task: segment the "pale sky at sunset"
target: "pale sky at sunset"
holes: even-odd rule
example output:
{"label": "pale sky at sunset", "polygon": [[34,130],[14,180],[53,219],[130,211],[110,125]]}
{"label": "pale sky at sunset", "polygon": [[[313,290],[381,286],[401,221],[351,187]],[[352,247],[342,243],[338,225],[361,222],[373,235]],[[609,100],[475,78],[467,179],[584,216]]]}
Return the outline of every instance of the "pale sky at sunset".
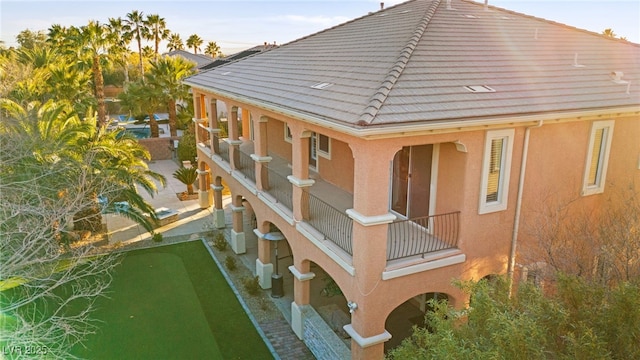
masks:
{"label": "pale sky at sunset", "polygon": [[[266,42],[282,44],[380,9],[380,0],[303,0],[291,1],[257,0],[250,1],[240,0],[187,0],[183,1],[155,0],[122,1],[84,0],[69,1],[51,0],[0,0],[0,39],[8,46],[16,46],[15,37],[22,30],[46,30],[53,24],[80,26],[85,25],[90,19],[106,23],[110,17],[125,17],[130,11],[139,10],[145,14],[157,14],[164,17],[170,30],[181,35],[184,41],[192,34],[196,34],[204,40],[203,49],[208,41],[216,41],[226,55]],[[563,0],[559,1],[545,0],[489,0],[489,4],[600,33],[606,28],[612,28],[617,35],[626,37],[630,41],[640,44],[640,0]],[[402,2],[386,0],[386,7]]]}

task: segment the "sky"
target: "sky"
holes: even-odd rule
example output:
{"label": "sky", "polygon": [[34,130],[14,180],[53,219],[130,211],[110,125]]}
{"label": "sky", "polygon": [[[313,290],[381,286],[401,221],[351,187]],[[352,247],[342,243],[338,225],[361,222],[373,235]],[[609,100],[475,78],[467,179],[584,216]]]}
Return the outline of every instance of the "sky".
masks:
{"label": "sky", "polygon": [[[16,46],[15,36],[22,30],[45,31],[54,24],[65,26],[83,26],[93,19],[106,24],[109,18],[124,17],[134,10],[142,11],[144,15],[157,14],[166,19],[168,29],[181,36],[184,42],[191,34],[196,34],[204,40],[202,50],[210,40],[217,42],[224,54],[228,55],[265,42],[283,44],[381,9],[379,0],[299,0],[295,1],[261,0],[141,0],[134,1],[102,0],[0,0],[0,38],[6,46]],[[608,28],[612,28],[616,35],[625,37],[630,41],[640,44],[640,0],[490,0],[488,4],[599,33]],[[385,7],[404,2],[397,0],[386,0]]]}

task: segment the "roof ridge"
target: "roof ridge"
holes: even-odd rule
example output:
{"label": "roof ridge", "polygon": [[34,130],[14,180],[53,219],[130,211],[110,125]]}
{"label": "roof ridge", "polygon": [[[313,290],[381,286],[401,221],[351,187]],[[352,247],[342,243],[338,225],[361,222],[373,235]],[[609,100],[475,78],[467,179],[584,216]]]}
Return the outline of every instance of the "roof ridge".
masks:
{"label": "roof ridge", "polygon": [[376,92],[370,98],[368,104],[359,118],[358,125],[370,125],[381,107],[387,98],[391,90],[404,70],[416,47],[423,35],[427,27],[440,4],[441,0],[434,0],[427,9],[424,16],[418,24],[408,42],[401,51],[399,56],[387,75]]}

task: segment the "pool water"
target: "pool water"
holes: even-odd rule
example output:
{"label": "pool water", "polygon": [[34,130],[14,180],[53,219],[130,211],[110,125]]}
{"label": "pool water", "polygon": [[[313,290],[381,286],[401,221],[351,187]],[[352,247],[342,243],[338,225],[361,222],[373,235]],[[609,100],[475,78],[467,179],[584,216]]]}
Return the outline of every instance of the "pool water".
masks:
{"label": "pool water", "polygon": [[136,138],[141,139],[145,139],[150,137],[151,133],[151,132],[150,128],[126,128],[125,131],[135,136]]}

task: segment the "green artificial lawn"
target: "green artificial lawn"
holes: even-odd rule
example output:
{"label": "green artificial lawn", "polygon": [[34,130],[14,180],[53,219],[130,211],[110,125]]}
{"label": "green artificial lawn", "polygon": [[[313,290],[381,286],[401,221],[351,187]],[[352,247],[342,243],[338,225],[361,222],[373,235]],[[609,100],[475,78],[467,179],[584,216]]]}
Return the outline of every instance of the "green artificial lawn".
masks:
{"label": "green artificial lawn", "polygon": [[96,304],[98,308],[92,317],[101,320],[100,330],[85,341],[83,345],[78,345],[71,350],[74,355],[90,359],[272,359],[273,356],[256,330],[205,247],[199,240],[178,244],[128,252],[116,270],[107,298],[100,298]]}

